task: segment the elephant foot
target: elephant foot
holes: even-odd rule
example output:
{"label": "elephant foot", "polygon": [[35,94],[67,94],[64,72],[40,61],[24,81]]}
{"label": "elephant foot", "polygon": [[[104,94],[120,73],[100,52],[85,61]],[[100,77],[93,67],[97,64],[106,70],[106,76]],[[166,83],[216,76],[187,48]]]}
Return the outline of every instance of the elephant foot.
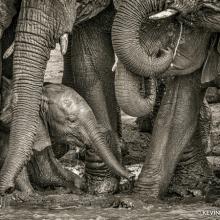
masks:
{"label": "elephant foot", "polygon": [[51,148],[47,148],[41,152],[36,152],[36,153],[33,157],[33,158],[29,164],[28,169],[31,179],[32,182],[38,187],[44,188],[49,187],[54,190],[58,187],[63,187],[68,189],[71,191],[78,191],[78,189],[84,189],[85,185],[85,183],[84,179],[79,177],[79,176],[68,170],[64,168],[60,162],[56,159]]}
{"label": "elephant foot", "polygon": [[[98,155],[96,151],[90,146],[87,146],[85,160],[85,170],[86,188],[86,192],[93,195],[108,194],[112,194],[118,192],[119,186],[119,178],[118,178],[112,173],[108,167],[102,160]],[[110,136],[111,137],[107,137],[106,136],[106,140],[110,140],[108,138],[112,137]]]}
{"label": "elephant foot", "polygon": [[30,195],[34,194],[34,190],[30,182],[27,170],[27,167],[23,167],[22,171],[21,171],[16,180],[15,186],[16,184],[16,189],[18,189],[18,190],[26,195]]}
{"label": "elephant foot", "polygon": [[220,204],[220,179],[215,176],[211,176],[209,179],[208,191],[207,192],[205,199],[206,202],[214,204],[215,205],[216,203],[219,208]]}
{"label": "elephant foot", "polygon": [[7,194],[3,196],[0,197],[0,208],[5,208],[12,205],[16,205],[21,203],[28,202],[32,200],[36,197],[38,197],[38,195],[34,190],[30,182],[26,167],[23,167],[22,171],[19,174],[15,182],[15,189],[11,194]]}
{"label": "elephant foot", "polygon": [[185,161],[180,161],[176,168],[174,175],[168,189],[168,196],[172,196],[174,195],[178,197],[183,199],[190,198],[198,198],[204,199],[204,197],[207,193],[211,171],[209,167],[208,168],[208,163],[206,158],[204,154],[201,160],[201,155],[198,155],[198,160],[195,159],[197,158],[192,158],[191,161],[183,162]]}
{"label": "elephant foot", "polygon": [[119,188],[119,181],[116,177],[112,176],[106,177],[99,177],[86,174],[86,184],[87,188],[86,192],[93,195],[108,194],[113,194],[117,192]]}

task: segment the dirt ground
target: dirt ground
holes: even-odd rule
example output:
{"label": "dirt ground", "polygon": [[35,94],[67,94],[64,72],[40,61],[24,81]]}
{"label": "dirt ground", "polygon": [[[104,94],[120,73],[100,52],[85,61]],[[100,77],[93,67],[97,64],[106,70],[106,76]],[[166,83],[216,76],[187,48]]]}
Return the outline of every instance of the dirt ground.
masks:
{"label": "dirt ground", "polygon": [[[105,197],[96,197],[85,195],[64,195],[41,197],[41,205],[39,205],[39,199],[37,203],[32,202],[34,201],[18,206],[14,207],[7,206],[7,200],[3,201],[0,201],[6,208],[0,210],[0,219],[72,219],[89,220],[122,219],[146,219],[155,220],[160,219],[164,220],[177,219],[181,220],[206,219],[215,219],[220,218],[220,209],[204,202],[196,202],[188,204],[165,203],[147,204],[140,206],[137,203],[135,209],[113,208],[109,208],[112,204],[114,200],[113,196]],[[142,133],[138,132],[135,118],[122,114],[123,130],[123,137],[127,152],[125,159],[125,165],[138,176],[142,166],[141,163],[144,159],[146,154],[146,150],[149,145],[150,135],[147,133]],[[212,104],[211,107],[213,114],[213,122],[210,140],[210,148],[209,159],[211,163],[215,165],[215,169],[220,168],[219,163],[220,147],[220,117],[218,117],[218,109],[220,109],[220,104]],[[61,82],[61,80],[63,69],[63,60],[57,47],[51,54],[51,58],[47,68],[45,80],[46,81],[57,83]],[[76,173],[82,175],[83,173],[83,166],[81,162],[77,162],[73,156],[74,152],[70,151],[62,160],[64,166]]]}

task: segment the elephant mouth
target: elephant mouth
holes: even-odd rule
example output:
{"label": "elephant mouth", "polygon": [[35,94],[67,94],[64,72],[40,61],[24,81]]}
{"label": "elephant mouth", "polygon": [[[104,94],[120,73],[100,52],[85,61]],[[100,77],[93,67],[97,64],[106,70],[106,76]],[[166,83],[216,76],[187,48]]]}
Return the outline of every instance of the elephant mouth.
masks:
{"label": "elephant mouth", "polygon": [[85,137],[78,129],[74,129],[74,131],[69,133],[65,133],[57,132],[59,134],[51,134],[52,141],[57,143],[58,144],[67,144],[73,148],[75,149],[78,148],[76,147],[81,148],[89,143],[88,138]]}

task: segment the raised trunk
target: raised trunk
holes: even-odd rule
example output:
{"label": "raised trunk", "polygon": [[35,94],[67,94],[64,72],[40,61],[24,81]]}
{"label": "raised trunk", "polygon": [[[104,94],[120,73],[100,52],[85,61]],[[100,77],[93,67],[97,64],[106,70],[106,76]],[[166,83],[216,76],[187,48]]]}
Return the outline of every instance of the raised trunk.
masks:
{"label": "raised trunk", "polygon": [[122,63],[118,63],[115,80],[115,90],[118,103],[121,109],[127,114],[134,117],[140,117],[148,115],[152,113],[156,98],[156,80],[151,78],[147,79],[147,92],[146,97],[143,97],[140,92],[141,82],[141,77],[126,70]]}
{"label": "raised trunk", "polygon": [[156,52],[154,54],[150,54],[150,52],[143,49],[140,42],[140,31],[143,23],[149,16],[152,12],[156,12],[162,9],[163,5],[160,1],[152,0],[134,0],[136,1],[125,0],[120,6],[117,13],[113,24],[112,31],[112,37],[114,49],[119,59],[125,66],[130,72],[143,76],[148,77],[154,74],[164,73],[163,72],[168,69],[173,59],[173,54],[171,49],[166,50],[158,47]]}
{"label": "raised trunk", "polygon": [[27,2],[22,3],[17,30],[15,45],[13,73],[13,115],[9,143],[9,152],[6,159],[0,174],[0,192],[3,193],[10,191],[14,188],[14,181],[16,177],[21,170],[24,164],[29,160],[32,153],[32,148],[37,130],[39,115],[39,109],[42,92],[42,88],[46,66],[50,53],[48,42],[50,42],[46,34],[46,27],[40,25],[44,20],[46,15],[42,11],[33,9],[30,11],[26,10],[29,6]]}

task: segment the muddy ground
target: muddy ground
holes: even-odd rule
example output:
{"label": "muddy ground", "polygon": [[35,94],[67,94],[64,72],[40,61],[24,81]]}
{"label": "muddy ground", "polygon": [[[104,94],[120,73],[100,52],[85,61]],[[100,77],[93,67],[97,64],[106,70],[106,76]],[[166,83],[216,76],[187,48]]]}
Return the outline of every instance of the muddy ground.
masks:
{"label": "muddy ground", "polygon": [[[216,219],[220,218],[220,207],[219,209],[211,204],[199,201],[187,201],[187,203],[166,202],[147,204],[141,204],[137,203],[133,209],[117,208],[108,208],[112,206],[116,200],[113,196],[103,197],[97,197],[85,195],[84,194],[80,195],[63,194],[61,195],[57,195],[37,196],[30,201],[16,206],[11,206],[7,199],[0,201],[0,204],[5,207],[0,210],[0,219],[78,219],[82,220],[91,219],[101,220],[110,219],[148,219],[152,220],[163,219],[161,220],[180,219],[184,220],[192,219]],[[127,153],[124,159],[126,167],[129,169],[137,175],[138,175],[141,169],[141,163],[144,159],[146,155],[146,150],[148,147],[151,134],[138,132],[137,126],[135,122],[135,118],[122,114],[123,130],[123,137],[127,152]],[[218,111],[220,108],[220,104],[212,104],[211,107],[213,114],[213,118],[212,129],[210,137],[210,143],[209,161],[214,164],[213,169],[220,170],[220,160],[218,156],[220,153],[220,119]],[[51,58],[47,68],[47,71],[45,81],[56,82],[54,83],[61,82],[63,68],[62,63],[63,61],[57,46],[56,50],[52,51]],[[83,163],[74,159],[75,152],[72,150],[61,159],[64,166],[74,172],[81,175],[83,174]],[[211,94],[217,94],[216,91]]]}

